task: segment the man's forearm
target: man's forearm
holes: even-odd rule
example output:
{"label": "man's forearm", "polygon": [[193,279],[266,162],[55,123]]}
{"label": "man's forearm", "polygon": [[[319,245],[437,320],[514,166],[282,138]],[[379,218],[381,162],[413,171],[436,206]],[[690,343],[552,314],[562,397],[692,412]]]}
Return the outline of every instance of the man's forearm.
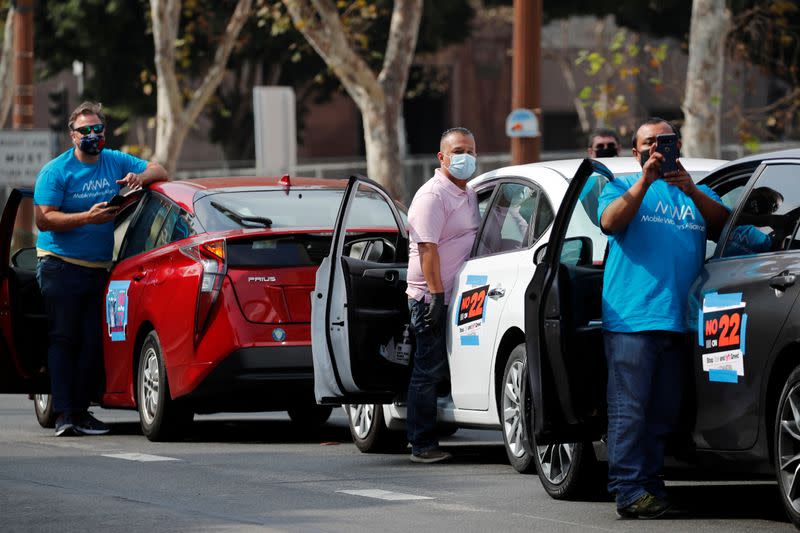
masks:
{"label": "man's forearm", "polygon": [[707,233],[710,239],[715,240],[719,236],[726,221],[729,215],[728,209],[723,205],[711,198],[698,188],[690,197],[695,204],[706,221],[707,225]]}
{"label": "man's forearm", "polygon": [[444,293],[444,288],[441,278],[441,274],[438,250],[438,246],[431,243],[420,243],[418,246],[420,258],[421,268],[430,293]]}
{"label": "man's forearm", "polygon": [[46,213],[38,212],[35,215],[35,221],[37,226],[40,231],[56,231],[54,232],[68,231],[84,225],[88,224],[88,212],[72,213],[66,213],[59,211],[53,210]]}
{"label": "man's forearm", "polygon": [[143,185],[147,185],[159,181],[164,181],[168,179],[168,175],[165,168],[157,163],[149,162],[145,170],[139,175],[142,177]]}
{"label": "man's forearm", "polygon": [[640,178],[621,196],[616,199],[609,204],[604,211],[601,218],[601,226],[604,231],[610,234],[616,233],[626,228],[628,224],[632,221],[638,210],[647,191],[648,186],[645,182],[644,178]]}

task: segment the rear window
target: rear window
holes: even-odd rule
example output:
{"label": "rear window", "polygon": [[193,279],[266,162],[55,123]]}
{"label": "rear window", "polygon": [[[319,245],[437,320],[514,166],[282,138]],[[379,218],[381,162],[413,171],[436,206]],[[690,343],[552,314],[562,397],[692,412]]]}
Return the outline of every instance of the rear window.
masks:
{"label": "rear window", "polygon": [[[274,228],[310,227],[317,228],[333,228],[343,194],[343,189],[292,189],[288,193],[282,190],[228,192],[206,195],[195,202],[195,213],[206,231],[220,231],[247,228],[269,227]],[[394,221],[384,199],[376,194],[358,190],[356,199],[359,209],[354,209],[353,217],[354,225],[365,228],[387,226],[387,220]]]}
{"label": "rear window", "polygon": [[318,266],[329,253],[331,241],[331,234],[306,234],[281,235],[244,240],[238,240],[229,241],[227,245],[228,264],[232,267],[259,267],[257,268],[300,266]]}

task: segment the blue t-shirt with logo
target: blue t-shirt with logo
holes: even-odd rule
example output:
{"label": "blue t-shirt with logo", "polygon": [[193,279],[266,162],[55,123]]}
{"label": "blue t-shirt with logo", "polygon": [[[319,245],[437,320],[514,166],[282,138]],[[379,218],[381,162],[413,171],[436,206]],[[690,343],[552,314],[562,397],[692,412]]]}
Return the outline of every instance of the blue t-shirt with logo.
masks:
{"label": "blue t-shirt with logo", "polygon": [[[142,173],[148,165],[146,161],[119,151],[106,149],[101,152],[97,162],[90,164],[82,163],[73,154],[74,149],[69,149],[46,164],[37,176],[34,193],[34,204],[53,206],[63,213],[75,213],[88,211],[95,204],[110,200],[121,188],[115,181],[124,178],[129,172]],[[110,222],[103,224],[87,224],[68,231],[40,231],[36,247],[62,256],[93,262],[111,261],[114,239],[114,223]]]}
{"label": "blue t-shirt with logo", "polygon": [[[657,179],[649,188],[637,213],[625,229],[609,236],[609,253],[605,268],[603,294],[603,328],[615,332],[634,332],[660,330],[682,332],[687,330],[685,314],[689,289],[702,268],[706,246],[706,223],[698,208],[690,198],[677,187]],[[608,183],[603,190],[599,201],[598,218],[612,201],[621,196],[641,177],[641,173],[618,178]],[[713,199],[721,203],[720,197],[705,185],[699,189]]]}

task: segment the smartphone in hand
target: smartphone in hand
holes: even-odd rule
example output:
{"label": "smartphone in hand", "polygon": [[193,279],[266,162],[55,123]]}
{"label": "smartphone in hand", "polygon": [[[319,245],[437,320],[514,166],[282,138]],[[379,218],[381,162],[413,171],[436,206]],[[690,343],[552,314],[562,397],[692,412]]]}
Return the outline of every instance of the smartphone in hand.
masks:
{"label": "smartphone in hand", "polygon": [[656,151],[662,154],[663,158],[664,158],[661,164],[661,177],[663,178],[664,174],[678,170],[676,159],[679,157],[679,152],[677,144],[677,135],[673,133],[671,134],[661,134],[656,136]]}
{"label": "smartphone in hand", "polygon": [[145,191],[143,188],[131,190],[125,186],[120,192],[109,200],[107,204],[108,207],[124,207],[131,203],[139,200]]}

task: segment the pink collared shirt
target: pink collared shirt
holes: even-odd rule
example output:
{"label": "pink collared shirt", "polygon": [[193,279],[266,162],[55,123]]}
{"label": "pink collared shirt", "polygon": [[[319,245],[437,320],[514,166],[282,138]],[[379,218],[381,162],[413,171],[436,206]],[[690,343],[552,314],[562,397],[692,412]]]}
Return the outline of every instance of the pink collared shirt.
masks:
{"label": "pink collared shirt", "polygon": [[439,257],[441,278],[445,292],[445,303],[449,302],[454,283],[454,276],[469,256],[480,221],[475,191],[469,188],[462,190],[437,169],[433,177],[418,190],[413,199],[408,212],[409,235],[410,239],[407,278],[407,295],[417,300],[429,299],[429,291],[422,271],[417,243],[424,242],[437,244]]}

